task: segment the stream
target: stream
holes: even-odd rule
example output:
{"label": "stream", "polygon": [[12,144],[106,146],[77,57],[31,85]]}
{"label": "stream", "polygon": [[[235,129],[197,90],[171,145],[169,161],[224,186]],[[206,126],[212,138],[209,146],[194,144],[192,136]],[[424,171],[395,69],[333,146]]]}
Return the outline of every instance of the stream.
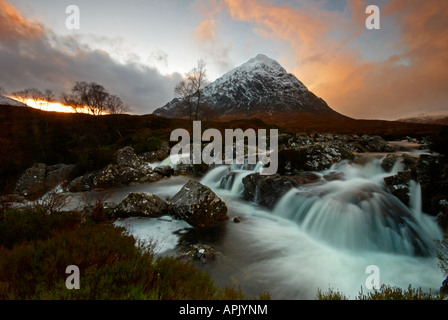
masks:
{"label": "stream", "polygon": [[[269,292],[274,300],[301,300],[316,299],[318,289],[325,291],[330,288],[341,291],[350,298],[356,298],[361,290],[366,294],[367,267],[373,265],[379,268],[380,283],[407,289],[409,285],[428,291],[438,292],[444,279],[435,252],[435,239],[441,239],[443,235],[434,218],[422,212],[419,184],[411,184],[410,195],[412,204],[410,209],[387,191],[383,178],[402,170],[401,163],[396,164],[391,173],[385,173],[380,164],[385,155],[377,154],[365,154],[355,162],[343,161],[318,174],[323,176],[332,173],[338,173],[343,178],[333,181],[321,181],[292,190],[280,199],[274,209],[270,210],[243,199],[243,178],[259,170],[259,166],[250,170],[241,166],[217,166],[199,181],[212,189],[227,205],[230,219],[220,227],[208,233],[198,234],[186,223],[165,216],[160,219],[132,218],[115,223],[125,227],[138,239],[155,243],[157,255],[168,255],[178,252],[183,245],[199,243],[210,245],[219,253],[218,258],[205,264],[197,263],[199,268],[210,273],[218,286],[240,286],[246,295],[255,297],[264,292]],[[108,201],[118,203],[132,192],[150,192],[164,199],[174,196],[191,177],[177,176],[154,183],[131,186],[107,192]],[[226,183],[220,182],[231,171],[236,173],[236,177]],[[232,221],[237,215],[243,219],[239,224]],[[100,196],[93,192],[89,194],[92,198]]]}

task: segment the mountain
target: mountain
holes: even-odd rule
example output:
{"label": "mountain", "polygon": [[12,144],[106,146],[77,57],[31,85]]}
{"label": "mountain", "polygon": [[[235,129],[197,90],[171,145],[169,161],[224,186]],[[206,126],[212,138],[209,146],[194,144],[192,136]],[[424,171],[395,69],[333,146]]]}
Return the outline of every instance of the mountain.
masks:
{"label": "mountain", "polygon": [[[287,72],[278,62],[261,54],[242,65],[234,69],[201,90],[202,101],[214,111],[214,117],[218,116],[220,120],[228,120],[261,117],[264,121],[271,122],[289,120],[293,117],[306,115],[314,117],[335,117],[346,118],[330,108],[324,100],[318,97],[308,90],[306,86],[293,75]],[[170,118],[181,117],[182,99],[176,98],[161,108],[157,109],[154,114]]]}
{"label": "mountain", "polygon": [[431,124],[448,125],[448,112],[443,113],[431,114],[423,113],[416,116],[415,116],[404,118],[397,120],[397,121],[401,122],[414,123]]}

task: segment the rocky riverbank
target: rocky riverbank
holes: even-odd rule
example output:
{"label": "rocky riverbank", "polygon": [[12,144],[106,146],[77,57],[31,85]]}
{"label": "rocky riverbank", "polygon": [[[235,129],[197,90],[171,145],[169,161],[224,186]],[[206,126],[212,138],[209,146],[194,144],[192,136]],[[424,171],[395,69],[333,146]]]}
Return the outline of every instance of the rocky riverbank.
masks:
{"label": "rocky riverbank", "polygon": [[[344,179],[343,173],[330,169],[334,165],[343,161],[350,163],[360,163],[362,154],[370,154],[382,160],[381,165],[385,172],[391,172],[383,179],[387,190],[406,205],[411,207],[410,196],[412,180],[420,185],[421,189],[423,211],[438,218],[439,223],[442,227],[447,228],[448,188],[448,162],[444,155],[424,151],[418,149],[429,149],[430,145],[425,139],[418,141],[410,139],[403,144],[391,143],[379,137],[369,136],[316,134],[312,135],[294,135],[282,134],[279,138],[279,173],[271,176],[263,176],[258,173],[252,173],[244,176],[242,180],[243,187],[241,195],[245,200],[256,203],[271,210],[289,190],[308,185]],[[86,173],[74,179],[70,179],[70,171],[73,166],[63,164],[52,166],[37,164],[25,171],[17,184],[14,196],[2,198],[2,202],[25,202],[29,199],[35,199],[57,187],[59,193],[78,194],[157,182],[178,175],[194,175],[195,169],[188,166],[178,166],[162,165],[160,155],[137,155],[131,147],[125,147],[115,154],[112,162],[100,170]],[[115,221],[135,217],[157,219],[166,216],[187,222],[193,232],[207,232],[229,220],[226,203],[208,187],[191,178],[174,196],[164,197],[149,193],[131,193],[119,202],[108,205],[107,210],[108,218]],[[189,244],[177,255],[179,259],[208,263],[220,258],[221,254],[206,242]],[[230,171],[221,181],[222,186],[231,185],[236,177],[235,172]],[[157,158],[158,164],[151,164],[147,161],[148,157],[153,160]],[[406,149],[405,144],[413,144],[413,150]],[[164,155],[169,151],[163,149]],[[235,217],[234,222],[241,221]]]}
{"label": "rocky riverbank", "polygon": [[[431,215],[439,217],[439,221],[443,227],[447,227],[448,203],[448,163],[446,156],[433,153],[415,154],[407,152],[401,144],[390,143],[378,136],[356,135],[316,134],[280,134],[279,139],[279,173],[272,176],[263,176],[257,173],[246,176],[243,180],[244,187],[243,196],[247,201],[254,201],[272,210],[278,200],[292,188],[316,182],[321,178],[317,173],[330,168],[339,161],[356,161],[361,154],[369,153],[380,154],[384,157],[381,167],[389,173],[395,165],[400,165],[401,171],[384,179],[387,189],[409,207],[409,189],[412,180],[421,185],[423,211]],[[73,165],[62,164],[51,166],[37,164],[25,171],[16,186],[15,193],[20,199],[37,198],[59,185],[66,192],[87,192],[97,189],[104,190],[124,186],[156,182],[174,175],[188,175],[196,172],[193,167],[188,166],[150,165],[147,160],[155,161],[169,155],[169,147],[165,144],[160,151],[149,154],[137,155],[131,147],[125,147],[115,154],[111,163],[102,169],[95,172],[89,172],[72,180],[69,179]],[[165,214],[169,211],[200,229],[201,222],[196,218],[201,216],[196,209],[195,219],[178,208],[187,207],[192,208],[199,203],[208,203],[200,210],[209,211],[222,218],[221,207],[216,205],[219,201],[215,198],[208,199],[209,191],[195,192],[203,186],[191,185],[183,189],[187,195],[175,197],[170,204],[154,195],[141,195],[126,199],[115,211],[113,217],[145,216]],[[431,144],[425,139],[418,140],[409,138],[408,143],[414,144],[415,149],[429,149]],[[327,181],[342,179],[336,171],[322,177]],[[230,172],[222,181],[235,179]],[[213,200],[215,205],[206,208]],[[177,211],[173,208],[173,204],[177,204]],[[209,201],[203,201],[204,194]],[[204,216],[204,221],[210,217]]]}

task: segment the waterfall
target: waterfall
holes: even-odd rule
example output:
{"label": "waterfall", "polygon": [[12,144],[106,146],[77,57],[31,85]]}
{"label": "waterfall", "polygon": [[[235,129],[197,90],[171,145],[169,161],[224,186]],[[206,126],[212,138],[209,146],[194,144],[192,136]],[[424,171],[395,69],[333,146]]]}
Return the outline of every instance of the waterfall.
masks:
{"label": "waterfall", "polygon": [[[391,173],[385,172],[381,166],[382,157],[371,157],[358,162],[343,161],[334,165],[330,170],[319,173],[323,176],[332,172],[342,173],[342,179],[318,184],[305,185],[299,189],[292,189],[278,202],[271,214],[293,222],[303,231],[317,240],[337,248],[353,251],[374,251],[413,255],[429,256],[435,253],[434,239],[442,238],[442,232],[433,218],[422,213],[421,202],[421,189],[418,183],[411,182],[410,189],[411,206],[407,207],[397,198],[388,192],[385,187],[384,178],[403,170],[403,165],[398,160]],[[222,189],[230,191],[231,195],[242,197],[244,189],[243,178],[260,170],[260,166],[234,165],[232,166],[221,166],[214,169],[203,179],[203,183]],[[256,189],[256,198],[261,196]]]}
{"label": "waterfall", "polygon": [[[386,191],[383,180],[385,176],[392,175],[384,172],[380,165],[380,161],[375,160],[365,165],[348,164],[338,165],[337,169],[343,172],[343,179],[309,187],[305,186],[299,189],[294,189],[284,196],[274,210],[272,214],[294,221],[303,231],[317,239],[339,248],[358,251],[362,250],[388,252],[410,255],[434,255],[436,249],[434,240],[442,238],[442,232],[433,218],[422,213],[421,204],[421,189],[417,183],[411,182],[410,189],[411,207],[407,207],[397,198]],[[395,170],[399,171],[401,166],[396,166]]]}
{"label": "waterfall", "polygon": [[218,188],[230,191],[230,194],[236,196],[241,197],[244,190],[243,179],[247,176],[254,173],[260,172],[263,167],[262,163],[258,163],[254,165],[245,163],[247,164],[243,164],[223,165],[218,166],[209,172],[206,176],[202,178],[201,182],[206,185],[213,188]]}

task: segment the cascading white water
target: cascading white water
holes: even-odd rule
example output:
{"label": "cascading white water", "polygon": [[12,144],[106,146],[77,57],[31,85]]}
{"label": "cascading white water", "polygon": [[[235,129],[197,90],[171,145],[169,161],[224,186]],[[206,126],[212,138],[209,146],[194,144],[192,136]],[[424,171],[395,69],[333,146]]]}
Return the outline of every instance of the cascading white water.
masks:
{"label": "cascading white water", "polygon": [[355,250],[370,250],[412,255],[429,255],[434,254],[435,247],[434,240],[442,236],[437,224],[428,215],[423,215],[417,210],[412,210],[407,207],[396,197],[386,192],[378,185],[368,180],[353,178],[349,180],[329,182],[325,184],[291,191],[280,201],[272,213],[295,222],[308,234],[333,246],[344,249]]}
{"label": "cascading white water", "polygon": [[[293,221],[305,232],[316,239],[341,249],[360,251],[364,250],[386,252],[411,255],[433,255],[435,251],[434,239],[442,238],[442,232],[432,217],[422,214],[421,209],[421,193],[420,186],[413,181],[410,186],[411,209],[407,207],[397,198],[386,191],[384,177],[392,175],[403,169],[401,163],[397,162],[391,173],[385,173],[381,166],[381,158],[373,158],[362,164],[358,164],[345,161],[334,165],[330,170],[323,172],[322,176],[331,172],[337,172],[342,173],[342,180],[306,185],[299,189],[293,189],[284,196],[278,203],[272,213],[277,216]],[[214,170],[202,181],[206,183],[210,176],[215,180],[214,187],[219,185],[222,189],[230,190],[232,195],[240,196],[244,189],[243,178],[256,171],[244,170],[239,166],[235,166],[225,169],[220,168]],[[221,182],[216,182],[221,176]]]}
{"label": "cascading white water", "polygon": [[251,174],[260,172],[262,169],[262,163],[258,163],[255,165],[242,164],[226,165],[222,165],[217,167],[209,172],[201,181],[204,184],[210,187],[217,189],[221,188],[222,189],[230,191],[231,194],[235,196],[241,196],[244,190],[243,179],[247,176]]}
{"label": "cascading white water", "polygon": [[434,219],[421,211],[421,191],[418,183],[411,183],[410,188],[411,207],[407,207],[386,190],[384,178],[403,170],[403,165],[398,161],[390,173],[386,173],[381,166],[382,157],[371,157],[355,163],[344,161],[336,164],[329,170],[319,173],[323,177],[332,172],[342,173],[341,180],[328,182],[324,180],[292,190],[283,197],[272,211],[257,207],[241,200],[241,194],[229,193],[241,180],[236,177],[253,173],[239,168],[213,169],[202,182],[206,183],[213,177],[215,191],[226,200],[230,210],[247,218],[248,222],[239,227],[237,244],[242,257],[247,257],[244,276],[257,282],[276,298],[297,299],[315,299],[317,289],[335,288],[340,290],[352,298],[358,294],[361,288],[366,292],[366,266],[377,265],[381,271],[381,283],[406,288],[410,285],[427,291],[439,289],[443,276],[437,265],[434,240],[442,238],[442,233]]}
{"label": "cascading white water", "polygon": [[[381,159],[372,158],[358,163],[342,162],[334,165],[329,171],[319,173],[323,176],[335,171],[343,174],[341,180],[328,182],[322,180],[316,184],[293,190],[282,198],[274,210],[263,208],[242,199],[243,178],[260,170],[261,166],[227,165],[217,166],[201,179],[202,183],[210,187],[226,202],[230,217],[238,215],[244,220],[238,224],[229,223],[223,236],[209,244],[224,255],[208,270],[220,285],[239,284],[245,293],[255,296],[264,291],[268,291],[274,299],[315,299],[318,289],[326,290],[330,287],[342,291],[351,298],[356,297],[361,288],[366,292],[366,266],[377,265],[381,272],[380,283],[406,288],[410,285],[427,291],[439,289],[444,278],[437,264],[437,258],[432,254],[432,239],[437,239],[442,234],[433,219],[421,212],[421,193],[418,184],[410,184],[411,207],[407,208],[386,191],[383,178],[404,169],[398,162],[391,173],[385,173],[381,167]],[[163,221],[147,223],[145,219],[126,221],[134,226],[133,232],[137,235],[165,239],[167,234],[180,227]],[[138,188],[138,192],[151,192],[164,196],[173,196],[187,181],[189,177],[176,177]],[[167,243],[171,249],[176,243],[176,236]],[[123,195],[129,192],[129,188],[123,191]]]}

